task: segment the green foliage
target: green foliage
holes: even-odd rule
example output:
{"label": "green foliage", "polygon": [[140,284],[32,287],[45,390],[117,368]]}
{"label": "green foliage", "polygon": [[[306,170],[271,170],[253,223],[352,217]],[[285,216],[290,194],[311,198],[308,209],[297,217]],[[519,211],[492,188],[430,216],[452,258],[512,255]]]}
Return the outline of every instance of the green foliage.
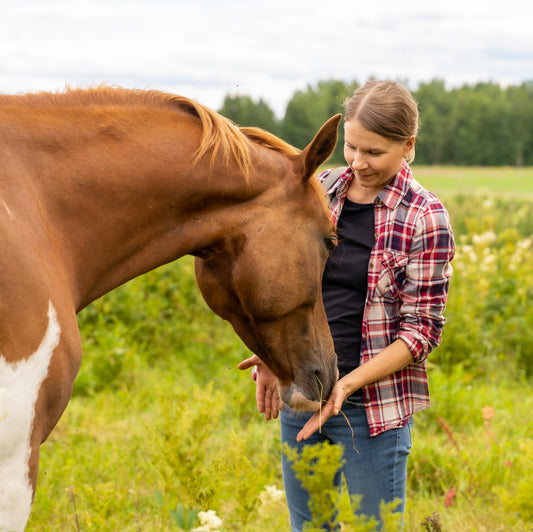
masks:
{"label": "green foliage", "polygon": [[336,473],[343,463],[343,449],[341,445],[333,445],[327,443],[304,446],[301,452],[285,444],[283,450],[293,469],[296,477],[309,494],[309,507],[313,520],[304,526],[307,532],[313,532],[321,530],[324,525],[330,530],[335,530],[339,523],[338,518],[340,503],[340,491],[334,487],[333,482]]}
{"label": "green foliage", "polygon": [[[304,531],[309,532],[319,532],[325,529],[330,530],[336,530],[342,525],[344,530],[351,532],[375,532],[380,525],[375,518],[357,514],[360,503],[360,496],[355,496],[351,502],[351,509],[349,515],[342,515],[341,510],[341,493],[333,484],[334,478],[338,470],[344,463],[342,445],[335,445],[326,442],[313,445],[307,445],[300,451],[285,444],[282,451],[290,462],[296,477],[309,494],[309,508],[313,520],[304,524]],[[401,501],[394,501],[390,503],[380,503],[381,532],[397,532],[401,530],[402,524],[402,515],[395,512]],[[341,522],[341,516],[346,520]]]}
{"label": "green foliage", "polygon": [[430,373],[430,382],[433,399],[431,409],[416,415],[413,432],[415,441],[408,471],[408,489],[419,497],[429,494],[440,501],[436,507],[443,519],[443,530],[470,529],[451,525],[467,512],[473,523],[483,522],[483,508],[478,504],[481,492],[486,501],[484,507],[499,508],[504,517],[505,530],[524,530],[519,527],[531,522],[533,509],[532,491],[533,423],[527,413],[533,406],[533,397],[525,392],[530,386],[529,381],[514,380],[505,370],[492,379],[472,379],[471,375],[458,369],[451,375],[444,374],[436,367]]}
{"label": "green foliage", "polygon": [[463,208],[462,220],[456,223],[462,230],[456,232],[457,249],[446,314],[448,321],[441,346],[431,359],[448,372],[460,365],[466,370],[479,374],[498,372],[501,364],[505,364],[508,371],[523,372],[533,376],[533,361],[530,348],[533,343],[533,308],[531,301],[533,294],[533,239],[533,201],[480,200],[478,202],[484,206],[483,215],[472,209]]}
{"label": "green foliage", "polygon": [[[198,510],[185,507],[181,502],[173,509],[169,510],[169,514],[170,514],[179,528],[183,530],[192,530],[196,521],[198,513]],[[166,506],[167,506],[165,497],[161,492],[156,490],[154,493],[154,501],[159,510],[163,513],[166,511]]]}
{"label": "green foliage", "polygon": [[197,517],[198,511],[194,509],[188,509],[180,503],[177,506],[175,510],[170,510],[170,513],[177,525],[183,530],[192,530],[194,526]]}
{"label": "green foliage", "polygon": [[233,96],[227,95],[219,112],[221,114],[231,120],[239,126],[250,126],[262,128],[274,134],[279,134],[279,123],[273,112],[265,102],[261,99],[256,104],[249,96]]}
{"label": "green foliage", "polygon": [[[281,133],[284,140],[299,148],[304,148],[312,139],[321,126],[330,118],[336,114],[343,112],[343,104],[347,97],[351,95],[358,86],[356,82],[347,84],[337,80],[319,82],[315,87],[310,86],[304,91],[298,91],[292,98],[287,106],[286,113],[281,125]],[[343,162],[344,128],[339,127],[339,137],[335,151],[331,158],[332,161]]]}
{"label": "green foliage", "polygon": [[[419,85],[412,93],[419,104],[421,126],[416,151],[418,164],[525,166],[533,164],[533,131],[530,126],[533,120],[533,82],[527,82],[517,86],[502,87],[494,83],[482,83],[447,89],[443,81],[437,79]],[[280,136],[288,142],[299,148],[305,147],[322,124],[333,115],[343,111],[342,103],[359,85],[358,81],[346,82],[338,80],[321,81],[294,93],[287,106],[284,117],[278,122],[266,103],[262,100],[255,104],[248,96],[227,97],[220,112],[240,125],[250,125],[262,127]],[[340,127],[339,140],[331,161],[337,164],[343,164],[343,131]]]}

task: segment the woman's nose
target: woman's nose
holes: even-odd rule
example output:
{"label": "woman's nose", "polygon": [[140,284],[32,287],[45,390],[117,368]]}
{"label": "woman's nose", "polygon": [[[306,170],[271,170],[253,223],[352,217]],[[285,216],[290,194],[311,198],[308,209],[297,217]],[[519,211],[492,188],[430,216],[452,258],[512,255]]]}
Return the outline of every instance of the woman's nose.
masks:
{"label": "woman's nose", "polygon": [[360,170],[365,168],[369,165],[368,164],[365,159],[360,153],[356,153],[353,158],[352,164],[353,168]]}

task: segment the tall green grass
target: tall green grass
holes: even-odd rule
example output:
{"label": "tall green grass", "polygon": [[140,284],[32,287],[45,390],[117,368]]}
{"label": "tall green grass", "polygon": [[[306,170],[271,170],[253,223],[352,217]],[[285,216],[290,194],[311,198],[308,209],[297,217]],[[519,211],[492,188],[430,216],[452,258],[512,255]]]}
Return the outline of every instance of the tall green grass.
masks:
{"label": "tall green grass", "polygon": [[[42,447],[39,486],[27,531],[180,531],[179,512],[213,510],[222,521],[220,531],[288,531],[288,514],[281,491],[279,422],[266,422],[256,411],[253,385],[248,372],[240,373],[235,365],[250,354],[227,324],[209,312],[195,285],[192,259],[187,257],[129,283],[91,305],[79,317],[85,355],[70,406],[48,441]],[[443,531],[528,531],[533,529],[533,438],[531,379],[533,352],[531,297],[533,293],[532,201],[518,186],[514,194],[481,192],[443,191],[451,177],[441,168],[431,187],[442,196],[452,216],[458,245],[443,342],[430,358],[432,408],[415,416],[413,452],[409,463],[405,531],[437,530],[437,521]],[[360,531],[350,518],[350,503],[345,495],[339,502],[343,530]],[[509,191],[513,188],[513,172],[507,179]]]}

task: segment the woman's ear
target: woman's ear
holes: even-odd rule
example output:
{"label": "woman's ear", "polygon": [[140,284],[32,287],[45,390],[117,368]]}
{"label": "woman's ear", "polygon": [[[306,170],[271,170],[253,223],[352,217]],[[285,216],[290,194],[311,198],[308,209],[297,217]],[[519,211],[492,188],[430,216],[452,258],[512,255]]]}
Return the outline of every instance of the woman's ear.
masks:
{"label": "woman's ear", "polygon": [[404,150],[404,157],[408,155],[411,152],[415,145],[415,137],[416,136],[412,135],[405,141]]}

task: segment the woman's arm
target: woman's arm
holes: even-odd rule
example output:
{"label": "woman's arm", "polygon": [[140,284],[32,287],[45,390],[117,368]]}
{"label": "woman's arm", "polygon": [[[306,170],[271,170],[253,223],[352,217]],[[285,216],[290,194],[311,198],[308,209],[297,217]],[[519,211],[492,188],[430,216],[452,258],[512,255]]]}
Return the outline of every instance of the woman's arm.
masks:
{"label": "woman's arm", "polygon": [[404,341],[398,339],[384,349],[380,353],[345,376],[337,381],[327,402],[320,411],[315,413],[298,434],[297,442],[308,438],[317,430],[331,417],[338,414],[345,399],[359,389],[367,385],[382,379],[402,369],[413,362],[413,356]]}

